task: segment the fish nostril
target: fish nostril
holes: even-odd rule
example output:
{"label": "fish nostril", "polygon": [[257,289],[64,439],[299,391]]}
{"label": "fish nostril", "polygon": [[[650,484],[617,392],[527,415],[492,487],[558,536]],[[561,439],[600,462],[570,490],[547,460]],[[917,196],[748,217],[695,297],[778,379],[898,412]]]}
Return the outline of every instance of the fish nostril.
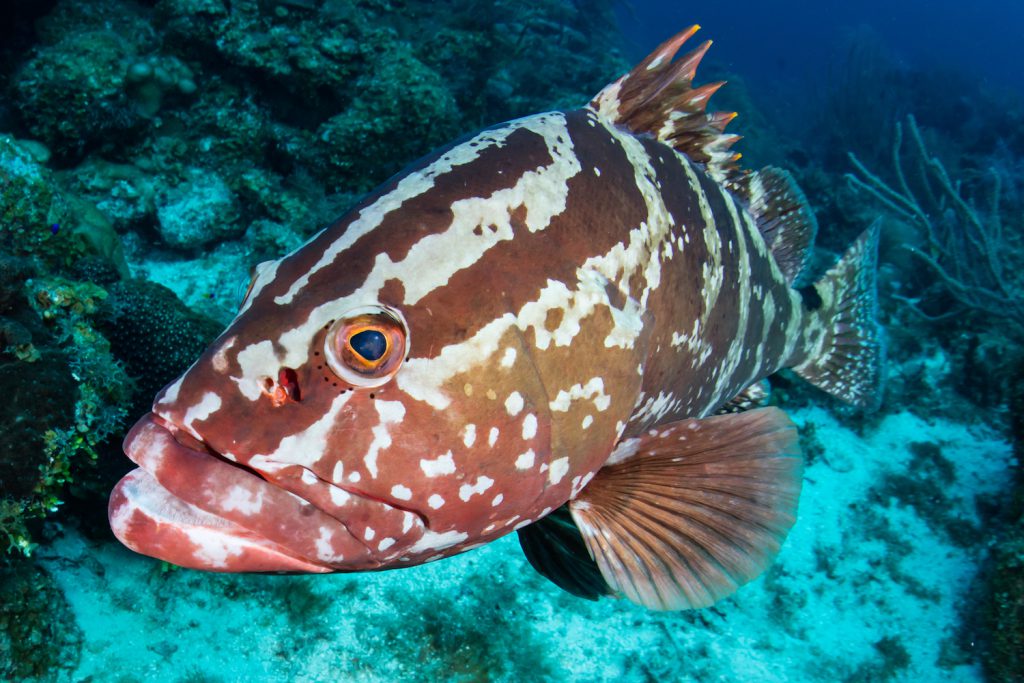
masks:
{"label": "fish nostril", "polygon": [[284,392],[286,400],[299,402],[301,399],[297,373],[294,369],[285,367],[279,370],[278,379],[279,389]]}
{"label": "fish nostril", "polygon": [[268,376],[264,376],[261,380],[262,392],[271,399],[273,406],[280,406],[288,402],[299,402],[301,398],[298,376],[294,369],[285,367],[279,370],[277,381]]}

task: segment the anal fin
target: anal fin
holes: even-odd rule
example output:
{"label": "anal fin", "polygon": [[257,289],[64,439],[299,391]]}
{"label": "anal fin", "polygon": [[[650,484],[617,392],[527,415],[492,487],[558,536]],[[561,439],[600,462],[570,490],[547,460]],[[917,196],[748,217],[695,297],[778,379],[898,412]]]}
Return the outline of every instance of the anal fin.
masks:
{"label": "anal fin", "polygon": [[763,379],[750,385],[720,407],[714,414],[722,414],[737,413],[766,406],[770,398],[771,388],[767,379]]}
{"label": "anal fin", "polygon": [[607,585],[634,602],[654,609],[669,610],[705,607],[725,597],[763,572],[774,558],[795,520],[802,475],[802,462],[794,423],[778,408],[762,408],[739,413],[676,422],[653,429],[623,450],[627,455],[602,469],[568,508]]}

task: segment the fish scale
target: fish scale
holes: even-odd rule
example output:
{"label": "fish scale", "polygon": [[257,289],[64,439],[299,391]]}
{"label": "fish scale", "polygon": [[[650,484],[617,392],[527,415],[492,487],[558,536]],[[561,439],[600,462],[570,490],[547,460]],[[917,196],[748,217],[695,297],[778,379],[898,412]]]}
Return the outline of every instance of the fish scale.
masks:
{"label": "fish scale", "polygon": [[124,446],[139,466],[111,494],[110,525],[126,546],[184,566],[221,571],[360,571],[418,564],[462,552],[516,530],[532,565],[564,589],[590,599],[613,591],[655,609],[697,608],[721,598],[765,569],[793,522],[800,483],[800,456],[793,425],[778,408],[765,408],[765,377],[786,366],[841,398],[867,405],[876,393],[880,352],[873,316],[875,230],[869,230],[820,282],[814,308],[794,286],[816,229],[799,187],[781,170],[741,171],[724,128],[734,115],[705,112],[706,100],[721,84],[692,87],[693,72],[709,44],[676,61],[672,58],[695,28],[673,38],[581,110],[537,114],[490,128],[421,159],[289,255],[259,266],[236,319],[186,373],[160,393]]}

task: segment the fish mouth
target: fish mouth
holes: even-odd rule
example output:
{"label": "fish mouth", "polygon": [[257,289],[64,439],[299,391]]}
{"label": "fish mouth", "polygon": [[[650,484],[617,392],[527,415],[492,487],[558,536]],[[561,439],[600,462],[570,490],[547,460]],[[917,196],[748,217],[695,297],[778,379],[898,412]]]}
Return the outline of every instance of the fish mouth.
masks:
{"label": "fish mouth", "polygon": [[139,467],[122,478],[111,493],[108,509],[109,522],[117,539],[134,551],[189,568],[230,572],[325,572],[373,569],[381,565],[380,559],[336,517],[248,469],[223,458],[204,443],[152,413],[141,418],[125,438],[124,451]]}

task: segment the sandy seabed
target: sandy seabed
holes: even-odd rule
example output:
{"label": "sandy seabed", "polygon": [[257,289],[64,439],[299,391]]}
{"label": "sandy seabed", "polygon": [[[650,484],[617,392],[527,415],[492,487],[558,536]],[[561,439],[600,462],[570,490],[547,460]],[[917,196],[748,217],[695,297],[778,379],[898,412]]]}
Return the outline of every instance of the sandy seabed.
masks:
{"label": "sandy seabed", "polygon": [[220,575],[173,569],[111,543],[93,543],[70,527],[38,553],[66,595],[84,635],[81,663],[67,680],[124,681],[421,681],[653,681],[982,681],[981,671],[956,656],[964,637],[958,630],[981,550],[976,501],[1005,487],[1011,455],[1009,446],[986,428],[925,421],[907,412],[890,415],[861,437],[840,424],[830,412],[817,407],[795,411],[809,458],[798,521],[772,570],[712,609],[682,613],[652,613],[622,600],[584,601],[565,594],[534,572],[523,558],[514,535],[463,555],[420,567],[379,573],[321,576]]}

